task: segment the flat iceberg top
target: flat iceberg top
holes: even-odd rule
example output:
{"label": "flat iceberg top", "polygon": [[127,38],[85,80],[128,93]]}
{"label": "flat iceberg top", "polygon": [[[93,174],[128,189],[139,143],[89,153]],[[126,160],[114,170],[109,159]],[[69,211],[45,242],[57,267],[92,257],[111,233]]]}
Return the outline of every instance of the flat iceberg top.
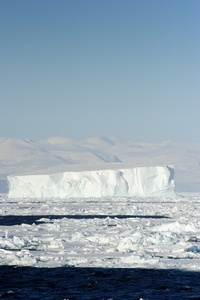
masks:
{"label": "flat iceberg top", "polygon": [[9,189],[8,198],[62,198],[80,197],[84,198],[95,197],[141,197],[168,196],[175,197],[174,170],[172,166],[158,167],[146,167],[126,169],[110,170],[83,171],[79,172],[66,172],[54,174],[44,175],[9,176],[8,177]]}

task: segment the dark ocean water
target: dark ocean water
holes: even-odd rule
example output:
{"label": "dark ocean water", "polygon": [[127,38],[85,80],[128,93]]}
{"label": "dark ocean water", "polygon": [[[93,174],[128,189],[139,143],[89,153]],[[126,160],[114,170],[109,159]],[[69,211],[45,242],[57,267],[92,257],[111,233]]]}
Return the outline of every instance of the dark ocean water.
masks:
{"label": "dark ocean water", "polygon": [[185,272],[177,270],[127,269],[119,268],[115,269],[105,268],[78,268],[72,267],[50,268],[16,267],[17,266],[0,266],[0,298],[4,299],[82,299],[141,299],[194,299],[200,299],[200,272]]}

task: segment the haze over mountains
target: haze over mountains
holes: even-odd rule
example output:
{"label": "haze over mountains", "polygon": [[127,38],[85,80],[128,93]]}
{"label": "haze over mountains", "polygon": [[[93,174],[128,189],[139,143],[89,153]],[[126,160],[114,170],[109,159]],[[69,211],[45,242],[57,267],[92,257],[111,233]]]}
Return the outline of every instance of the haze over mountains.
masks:
{"label": "haze over mountains", "polygon": [[113,169],[135,167],[159,166],[174,165],[175,171],[175,182],[177,192],[200,192],[200,144],[188,143],[179,143],[168,141],[160,143],[136,143],[129,141],[123,141],[116,138],[99,137],[95,137],[79,141],[76,141],[61,137],[52,137],[48,139],[35,141],[27,139],[19,139],[2,137],[0,140],[0,192],[5,194],[8,190],[7,185],[7,175],[38,174],[48,174],[67,171],[98,170],[101,169]]}

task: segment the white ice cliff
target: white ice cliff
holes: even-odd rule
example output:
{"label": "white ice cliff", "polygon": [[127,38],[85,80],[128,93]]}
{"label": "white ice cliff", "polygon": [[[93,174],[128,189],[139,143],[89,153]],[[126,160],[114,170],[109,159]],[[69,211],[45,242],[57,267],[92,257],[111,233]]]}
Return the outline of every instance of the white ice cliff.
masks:
{"label": "white ice cliff", "polygon": [[141,168],[111,170],[86,171],[76,172],[66,172],[48,175],[37,175],[15,176],[8,176],[9,191],[8,196],[10,198],[61,198],[80,197],[84,198],[89,197],[134,197],[132,196],[141,197],[168,196],[172,197],[175,196],[174,171],[173,167],[143,167]]}

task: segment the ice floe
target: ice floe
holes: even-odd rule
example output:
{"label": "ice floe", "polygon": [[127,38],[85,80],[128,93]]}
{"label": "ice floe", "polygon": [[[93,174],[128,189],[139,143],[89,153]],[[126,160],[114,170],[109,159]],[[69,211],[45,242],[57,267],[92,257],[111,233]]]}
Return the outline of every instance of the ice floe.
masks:
{"label": "ice floe", "polygon": [[200,196],[176,196],[176,198],[155,198],[89,198],[85,199],[79,198],[70,198],[69,201],[46,199],[20,199],[9,199],[3,195],[0,202],[0,264],[41,267],[78,266],[83,267],[109,267],[116,268],[120,267],[131,268],[170,268],[194,270],[200,270],[200,223],[199,219],[200,211]]}

